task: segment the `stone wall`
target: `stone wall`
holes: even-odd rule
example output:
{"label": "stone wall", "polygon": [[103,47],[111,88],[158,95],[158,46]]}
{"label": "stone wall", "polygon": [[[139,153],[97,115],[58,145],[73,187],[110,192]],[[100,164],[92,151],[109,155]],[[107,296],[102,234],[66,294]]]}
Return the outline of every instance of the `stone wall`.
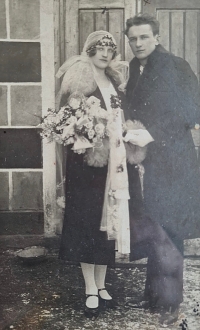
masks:
{"label": "stone wall", "polygon": [[0,3],[0,142],[0,183],[1,187],[0,192],[0,234],[42,234],[44,230],[43,201],[43,175],[42,142],[37,127],[42,115],[42,84],[41,61],[40,18],[40,0],[1,0]]}

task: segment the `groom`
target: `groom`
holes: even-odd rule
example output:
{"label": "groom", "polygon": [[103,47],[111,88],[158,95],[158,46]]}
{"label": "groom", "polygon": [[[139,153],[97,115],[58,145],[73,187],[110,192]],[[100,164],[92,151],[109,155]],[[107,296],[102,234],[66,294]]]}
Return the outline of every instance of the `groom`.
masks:
{"label": "groom", "polygon": [[147,274],[144,300],[148,302],[148,307],[162,313],[161,322],[167,325],[176,321],[178,317],[179,306],[183,299],[183,239],[200,237],[200,176],[195,149],[190,129],[194,127],[199,130],[200,116],[200,105],[197,78],[186,61],[166,51],[159,43],[159,22],[153,17],[146,14],[140,14],[126,21],[126,32],[132,52],[135,56],[130,63],[130,75],[126,92],[128,105],[127,114],[127,119],[142,121],[147,130],[132,130],[126,135],[125,140],[141,147],[148,146],[147,155],[142,164],[145,172],[143,178],[143,201],[141,207],[137,202],[139,197],[134,194],[132,175],[134,165],[128,165],[131,199],[130,204],[131,226],[131,260],[148,257]]}

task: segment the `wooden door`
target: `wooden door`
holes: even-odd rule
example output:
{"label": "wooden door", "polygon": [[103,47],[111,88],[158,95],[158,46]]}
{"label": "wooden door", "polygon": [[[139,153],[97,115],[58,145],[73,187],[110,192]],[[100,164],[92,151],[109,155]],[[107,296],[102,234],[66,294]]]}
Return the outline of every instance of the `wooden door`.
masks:
{"label": "wooden door", "polygon": [[[118,47],[118,53],[122,55],[122,59],[130,60],[133,56],[129,46],[128,41],[123,32],[125,27],[125,23],[128,18],[135,15],[139,8],[138,3],[137,5],[138,0],[54,0],[54,31],[55,47],[54,51],[55,55],[55,72],[57,72],[59,67],[63,64],[63,62],[71,57],[71,56],[80,54],[86,39],[89,34],[94,31],[103,29],[109,31],[116,39]],[[57,226],[57,232],[61,232],[62,222],[62,214],[60,209],[58,207],[57,214],[57,219],[60,219],[60,225]],[[60,186],[60,182],[62,181],[63,173],[59,172],[61,167],[57,166],[57,187]],[[55,81],[55,91],[58,92],[60,88],[60,82],[57,78]],[[57,190],[58,197],[62,194],[63,190],[61,189]]]}
{"label": "wooden door", "polygon": [[60,29],[64,28],[64,46],[61,52],[62,60],[81,53],[85,41],[87,37],[91,32],[102,29],[110,32],[116,39],[118,46],[118,53],[121,53],[123,59],[129,60],[133,57],[130,48],[123,32],[124,30],[126,19],[136,14],[136,0],[67,0],[63,0],[64,18],[63,22],[61,22]]}
{"label": "wooden door", "polygon": [[168,50],[177,56],[179,56],[187,60],[191,66],[193,70],[199,79],[200,73],[200,36],[199,32],[200,24],[200,0],[195,0],[151,0],[150,3],[143,6],[143,11],[156,15],[160,23],[160,41],[163,46]]}
{"label": "wooden door", "polygon": [[[143,12],[155,15],[160,23],[160,43],[168,50],[177,56],[181,57],[188,61],[192,69],[200,81],[200,10],[200,0],[151,0],[143,6]],[[194,142],[199,160],[200,162],[200,131],[192,130]]]}

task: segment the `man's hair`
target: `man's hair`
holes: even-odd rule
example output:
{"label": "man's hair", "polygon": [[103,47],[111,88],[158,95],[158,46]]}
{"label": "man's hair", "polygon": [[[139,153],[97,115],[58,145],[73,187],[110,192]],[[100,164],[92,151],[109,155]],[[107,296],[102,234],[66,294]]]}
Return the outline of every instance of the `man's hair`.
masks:
{"label": "man's hair", "polygon": [[154,35],[159,34],[159,28],[160,24],[159,23],[155,17],[148,14],[142,14],[140,13],[133,17],[128,19],[126,22],[126,30],[124,31],[127,36],[128,36],[128,32],[131,27],[137,25],[135,26],[143,25],[147,25],[147,24],[151,26],[152,30]]}

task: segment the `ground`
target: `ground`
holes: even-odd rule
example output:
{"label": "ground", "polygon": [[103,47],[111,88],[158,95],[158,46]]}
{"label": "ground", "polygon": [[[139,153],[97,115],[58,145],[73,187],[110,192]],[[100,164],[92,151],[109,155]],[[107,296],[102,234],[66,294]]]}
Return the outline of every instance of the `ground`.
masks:
{"label": "ground", "polygon": [[[103,311],[95,321],[90,321],[83,316],[84,294],[83,281],[80,267],[73,265],[69,265],[62,261],[58,260],[56,251],[50,254],[44,262],[28,265],[17,259],[16,254],[16,247],[1,250],[0,281],[1,284],[0,289],[0,330],[6,330],[10,329],[21,330],[89,330],[96,329],[115,330],[119,329],[134,330],[159,330],[164,329],[158,324],[159,315],[150,313],[143,310],[133,309],[126,305],[131,299],[139,299],[142,295],[145,280],[146,266],[144,262],[138,264],[134,263],[117,264],[115,269],[108,268],[107,279],[107,289],[118,303],[117,309],[113,311]],[[196,257],[186,257],[184,263],[184,301],[181,306],[180,315],[179,319],[173,326],[164,328],[172,330],[200,330],[200,314],[198,310],[200,301],[200,258]]]}

